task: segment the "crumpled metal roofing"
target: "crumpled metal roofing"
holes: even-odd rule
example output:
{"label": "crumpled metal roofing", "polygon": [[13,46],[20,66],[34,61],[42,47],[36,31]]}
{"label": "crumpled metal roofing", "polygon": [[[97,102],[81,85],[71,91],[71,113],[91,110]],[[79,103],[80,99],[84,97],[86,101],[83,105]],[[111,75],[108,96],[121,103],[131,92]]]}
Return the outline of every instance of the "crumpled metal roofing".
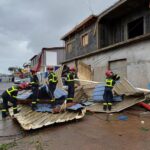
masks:
{"label": "crumpled metal roofing", "polygon": [[[21,111],[19,113],[14,115],[14,117],[19,123],[24,130],[38,129],[39,128],[50,125],[57,123],[66,122],[76,119],[80,119],[84,117],[86,112],[86,109],[83,109],[79,112],[70,112],[66,111],[62,113],[55,114],[49,113],[45,113],[33,111],[32,112],[31,107],[22,105],[21,106],[20,104],[18,109]],[[9,110],[10,115],[13,116],[13,110],[11,107]]]}

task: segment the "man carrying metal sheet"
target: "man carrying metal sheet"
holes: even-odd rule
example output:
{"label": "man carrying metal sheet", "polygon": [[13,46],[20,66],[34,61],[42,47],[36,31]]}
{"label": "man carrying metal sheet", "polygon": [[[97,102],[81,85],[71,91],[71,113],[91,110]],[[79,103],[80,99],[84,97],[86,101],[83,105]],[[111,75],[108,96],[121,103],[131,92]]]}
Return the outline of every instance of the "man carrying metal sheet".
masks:
{"label": "man carrying metal sheet", "polygon": [[116,74],[114,74],[111,70],[107,70],[105,74],[106,75],[106,79],[105,82],[106,82],[103,98],[104,99],[103,106],[103,110],[106,111],[108,109],[110,112],[112,108],[113,95],[112,91],[114,84],[115,86],[116,81],[120,79],[120,77]]}

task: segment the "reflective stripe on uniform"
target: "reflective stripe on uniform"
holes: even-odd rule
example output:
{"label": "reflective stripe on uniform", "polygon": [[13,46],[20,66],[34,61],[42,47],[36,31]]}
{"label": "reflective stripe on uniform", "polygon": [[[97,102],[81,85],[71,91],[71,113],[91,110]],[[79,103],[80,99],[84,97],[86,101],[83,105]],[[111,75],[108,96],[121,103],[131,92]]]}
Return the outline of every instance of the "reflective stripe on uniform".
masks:
{"label": "reflective stripe on uniform", "polygon": [[2,112],[6,112],[7,110],[6,109],[2,109]]}
{"label": "reflective stripe on uniform", "polygon": [[13,110],[17,109],[17,107],[13,107]]}
{"label": "reflective stripe on uniform", "polygon": [[75,98],[67,98],[67,100],[73,100]]}
{"label": "reflective stripe on uniform", "polygon": [[[65,81],[69,82],[74,81],[74,79],[70,79],[70,74],[71,76],[70,72],[68,75],[67,73],[67,80]],[[73,75],[73,78],[75,78],[75,75]]]}
{"label": "reflective stripe on uniform", "polygon": [[109,103],[107,104],[111,106],[112,104],[113,103]]}
{"label": "reflective stripe on uniform", "polygon": [[7,90],[7,92],[11,97],[11,93],[15,91],[18,91],[18,89],[16,89],[13,85],[11,90]]}
{"label": "reflective stripe on uniform", "polygon": [[103,103],[103,105],[107,105],[107,103]]}
{"label": "reflective stripe on uniform", "polygon": [[106,86],[111,87],[113,87],[113,79],[106,79]]}
{"label": "reflective stripe on uniform", "polygon": [[51,99],[50,102],[54,102],[55,100],[56,99]]}
{"label": "reflective stripe on uniform", "polygon": [[49,79],[49,83],[50,82],[56,83],[58,80],[57,79],[57,75],[54,73],[50,73],[49,77],[51,75],[52,75],[52,79]]}
{"label": "reflective stripe on uniform", "polygon": [[32,102],[32,104],[36,104],[36,102]]}

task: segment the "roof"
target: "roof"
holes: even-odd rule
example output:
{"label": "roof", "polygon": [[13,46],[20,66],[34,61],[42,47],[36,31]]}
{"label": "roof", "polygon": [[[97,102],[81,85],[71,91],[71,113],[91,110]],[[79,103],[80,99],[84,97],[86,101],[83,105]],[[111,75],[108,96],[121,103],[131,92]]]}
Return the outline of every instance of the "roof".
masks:
{"label": "roof", "polygon": [[34,58],[38,56],[39,55],[34,55],[30,60],[30,61],[34,59]]}
{"label": "roof", "polygon": [[61,40],[65,40],[69,35],[73,34],[78,30],[80,30],[83,26],[87,26],[88,24],[97,20],[98,16],[94,15],[91,15],[88,17],[79,24],[75,26],[72,30],[65,34],[61,39]]}
{"label": "roof", "polygon": [[107,19],[106,18],[110,20],[111,19],[117,19],[117,18],[125,15],[130,13],[131,11],[136,10],[137,12],[137,8],[141,8],[143,6],[149,6],[149,0],[121,0],[119,1],[107,9],[102,13],[99,16],[98,20],[105,19],[103,18]]}
{"label": "roof", "polygon": [[42,48],[43,52],[45,49],[46,51],[57,50],[64,50],[64,47],[52,47],[48,48]]}

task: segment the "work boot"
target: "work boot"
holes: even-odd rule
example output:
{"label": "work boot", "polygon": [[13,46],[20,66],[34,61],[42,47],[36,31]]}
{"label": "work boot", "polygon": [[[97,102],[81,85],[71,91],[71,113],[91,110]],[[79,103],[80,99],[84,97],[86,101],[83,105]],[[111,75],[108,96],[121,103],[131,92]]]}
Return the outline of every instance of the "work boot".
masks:
{"label": "work boot", "polygon": [[14,109],[13,112],[15,114],[19,113],[20,112],[16,109]]}
{"label": "work boot", "polygon": [[103,110],[106,111],[107,109],[107,105],[103,105]]}
{"label": "work boot", "polygon": [[32,110],[35,111],[37,109],[37,105],[36,104],[32,104]]}
{"label": "work boot", "polygon": [[7,113],[2,111],[2,118],[6,118],[7,117]]}
{"label": "work boot", "polygon": [[108,105],[108,110],[111,111],[112,107],[112,105]]}
{"label": "work boot", "polygon": [[106,111],[107,109],[107,103],[103,103],[103,110]]}

